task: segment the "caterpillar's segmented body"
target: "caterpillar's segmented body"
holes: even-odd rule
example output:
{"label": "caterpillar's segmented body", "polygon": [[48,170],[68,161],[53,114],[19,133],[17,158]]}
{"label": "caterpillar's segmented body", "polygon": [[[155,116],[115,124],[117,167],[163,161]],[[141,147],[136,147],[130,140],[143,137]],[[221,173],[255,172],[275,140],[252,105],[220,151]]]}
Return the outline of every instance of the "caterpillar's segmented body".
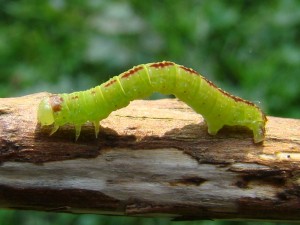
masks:
{"label": "caterpillar's segmented body", "polygon": [[93,122],[95,127],[96,137],[99,131],[99,121],[105,118],[114,110],[127,106],[130,101],[148,96],[154,92],[159,92],[165,94],[173,94],[178,98],[186,103],[198,113],[202,114],[208,126],[208,133],[214,135],[225,125],[234,126],[236,125],[245,126],[253,131],[254,138],[254,142],[258,143],[264,140],[266,117],[260,109],[255,104],[232,95],[218,88],[212,83],[192,69],[166,61],[162,62],[145,64],[136,66],[129,70],[115,77],[100,85],[85,91],[76,92],[69,94],[55,94],[42,100],[39,106],[38,113],[38,120],[42,126],[54,124],[52,134],[61,126],[67,123],[75,125],[77,139],[80,134],[81,126],[88,121]]}

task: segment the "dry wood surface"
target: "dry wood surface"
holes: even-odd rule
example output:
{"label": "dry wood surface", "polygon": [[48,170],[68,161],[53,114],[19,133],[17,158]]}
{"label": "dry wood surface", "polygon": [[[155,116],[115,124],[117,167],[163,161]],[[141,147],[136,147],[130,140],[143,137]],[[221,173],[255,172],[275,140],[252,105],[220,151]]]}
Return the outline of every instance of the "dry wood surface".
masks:
{"label": "dry wood surface", "polygon": [[51,127],[41,128],[37,123],[36,116],[38,102],[49,93],[40,93],[17,98],[4,98],[0,100],[0,207],[9,208],[86,213],[156,217],[164,216],[179,219],[246,219],[300,221],[300,120],[268,117],[265,143],[254,144],[251,132],[242,127],[225,127],[215,136],[207,135],[207,127],[202,117],[183,103],[174,99],[151,101],[138,100],[131,103],[128,107],[115,111],[106,119],[102,121],[98,139],[95,138],[93,126],[88,123],[84,125],[79,139],[76,143],[74,127],[67,125],[62,127],[54,135],[50,136]]}

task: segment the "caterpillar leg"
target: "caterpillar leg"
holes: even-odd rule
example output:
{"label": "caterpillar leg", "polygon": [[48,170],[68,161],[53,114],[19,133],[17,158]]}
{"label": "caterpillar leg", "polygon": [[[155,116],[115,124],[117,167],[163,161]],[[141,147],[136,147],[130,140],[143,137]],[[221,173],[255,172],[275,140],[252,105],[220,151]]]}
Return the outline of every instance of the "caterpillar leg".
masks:
{"label": "caterpillar leg", "polygon": [[99,121],[94,121],[93,123],[95,130],[95,135],[97,139],[99,132]]}
{"label": "caterpillar leg", "polygon": [[254,139],[254,143],[258,143],[263,141],[265,138],[265,128],[263,123],[256,123],[255,126],[251,126],[251,130],[253,131]]}
{"label": "caterpillar leg", "polygon": [[49,135],[51,136],[53,134],[59,129],[59,125],[58,125],[54,123],[53,127]]}
{"label": "caterpillar leg", "polygon": [[76,124],[75,127],[75,141],[77,141],[80,135],[81,129],[81,125],[80,124]]}
{"label": "caterpillar leg", "polygon": [[211,135],[216,135],[219,130],[224,126],[222,125],[218,125],[213,123],[209,123],[207,122],[208,129],[208,133]]}

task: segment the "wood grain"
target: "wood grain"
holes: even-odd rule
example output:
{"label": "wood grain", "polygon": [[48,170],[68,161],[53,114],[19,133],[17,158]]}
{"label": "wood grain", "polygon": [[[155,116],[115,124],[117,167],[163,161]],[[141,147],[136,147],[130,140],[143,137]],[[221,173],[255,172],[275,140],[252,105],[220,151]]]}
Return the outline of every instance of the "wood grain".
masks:
{"label": "wood grain", "polygon": [[36,120],[37,104],[49,93],[40,93],[23,97],[0,99],[0,207],[83,213],[93,213],[138,216],[165,216],[177,219],[250,219],[295,221],[300,219],[300,120],[268,117],[266,140],[261,144],[254,144],[250,130],[239,127],[225,127],[215,136],[207,135],[207,127],[202,117],[194,112],[185,104],[174,99],[151,101],[134,101],[127,107],[114,112],[106,119],[102,121],[98,140],[94,135],[94,127],[90,124],[85,125],[76,143],[74,127],[66,125],[53,135],[49,136],[51,127],[40,128]]}

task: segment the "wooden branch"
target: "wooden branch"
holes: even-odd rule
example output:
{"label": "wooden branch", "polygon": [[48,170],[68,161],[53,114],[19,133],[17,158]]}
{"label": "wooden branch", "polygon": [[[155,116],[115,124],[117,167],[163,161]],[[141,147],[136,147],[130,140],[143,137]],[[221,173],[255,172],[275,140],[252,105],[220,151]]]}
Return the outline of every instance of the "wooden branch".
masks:
{"label": "wooden branch", "polygon": [[262,144],[253,144],[251,132],[242,128],[224,128],[215,136],[207,135],[207,127],[201,116],[193,112],[188,106],[174,99],[154,101],[134,101],[127,107],[112,113],[109,117],[101,122],[100,136],[95,140],[94,129],[90,123],[83,127],[79,140],[75,142],[75,132],[73,126],[65,126],[52,136],[48,135],[52,127],[41,129],[36,120],[37,103],[48,93],[41,93],[17,98],[0,99],[0,207],[84,213],[94,213],[137,216],[164,216],[180,219],[256,219],[279,220],[300,220],[300,120],[268,117],[266,141]]}

